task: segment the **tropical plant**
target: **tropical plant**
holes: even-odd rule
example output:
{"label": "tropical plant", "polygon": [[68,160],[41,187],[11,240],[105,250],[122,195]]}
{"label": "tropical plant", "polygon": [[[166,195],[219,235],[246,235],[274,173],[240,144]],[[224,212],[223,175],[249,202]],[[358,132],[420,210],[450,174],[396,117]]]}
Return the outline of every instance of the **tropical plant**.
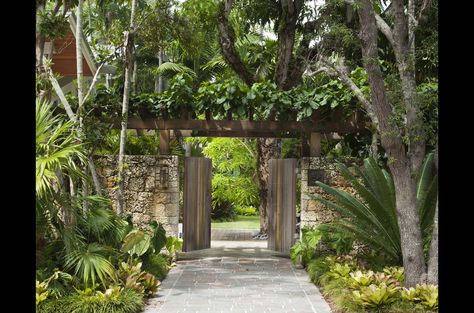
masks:
{"label": "tropical plant", "polygon": [[348,254],[352,250],[354,239],[353,235],[344,230],[337,231],[331,228],[327,228],[325,224],[321,224],[319,227],[323,235],[322,238],[322,242],[331,249],[335,251],[337,255]]}
{"label": "tropical plant", "polygon": [[160,284],[160,281],[152,274],[148,273],[144,272],[146,273],[141,278],[141,284],[143,285],[144,289],[145,296],[149,297],[158,292],[158,288]]}
{"label": "tropical plant", "polygon": [[82,279],[86,287],[88,286],[91,280],[93,287],[96,283],[97,279],[105,286],[106,278],[114,278],[114,267],[107,257],[111,253],[110,249],[95,242],[87,244],[78,242],[75,248],[65,255],[65,265],[66,269],[74,269],[74,274]]}
{"label": "tropical plant", "polygon": [[316,227],[305,226],[301,229],[302,235],[301,239],[293,245],[290,249],[290,257],[294,265],[296,264],[299,260],[304,267],[315,255],[317,246],[322,237],[321,231]]}
{"label": "tropical plant", "polygon": [[152,232],[151,235],[144,231],[145,230],[135,229],[128,233],[123,240],[121,251],[128,253],[132,257],[140,257],[146,253],[150,254],[157,253],[165,246],[166,240],[166,232],[161,223],[157,223],[155,220],[149,223]]}
{"label": "tropical plant", "polygon": [[404,268],[402,267],[385,267],[383,270],[384,273],[393,277],[399,281],[401,283],[403,283],[404,279]]}
{"label": "tropical plant", "polygon": [[108,288],[105,292],[96,291],[95,293],[91,291],[87,292],[71,294],[58,299],[49,299],[38,306],[37,313],[69,313],[73,312],[82,313],[89,313],[93,312],[98,313],[133,313],[140,312],[144,306],[143,295],[131,289],[115,288]]}
{"label": "tropical plant", "polygon": [[353,291],[353,299],[357,302],[366,307],[380,307],[391,303],[396,301],[396,297],[398,293],[398,289],[386,285],[382,283],[378,286],[373,284],[367,287],[363,287],[359,290]]}
{"label": "tropical plant", "polygon": [[161,281],[165,278],[170,268],[169,263],[167,256],[160,254],[152,254],[143,259],[143,269],[148,272],[156,276],[157,279]]}
{"label": "tropical plant", "polygon": [[48,286],[46,282],[39,282],[37,279],[36,281],[36,306],[37,306],[42,302],[48,298],[49,294],[49,292],[47,288]]}
{"label": "tropical plant", "polygon": [[359,271],[349,273],[350,277],[349,281],[353,287],[358,288],[362,286],[367,286],[371,285],[374,281],[375,280],[374,273],[373,271],[368,271],[364,273],[363,272],[359,270]]}
{"label": "tropical plant", "polygon": [[330,264],[329,271],[326,276],[333,278],[331,279],[345,279],[349,278],[350,273],[353,269],[349,264],[345,263],[343,264],[339,263],[335,263],[331,265]]}
{"label": "tropical plant", "polygon": [[55,270],[53,274],[46,279],[40,282],[37,279],[36,284],[36,305],[45,300],[49,297],[49,298],[53,297],[57,299],[65,295],[67,291],[65,285],[73,280],[73,278],[70,274],[57,270]]}
{"label": "tropical plant", "polygon": [[214,221],[230,221],[234,220],[236,216],[234,208],[235,207],[233,203],[227,200],[221,200],[213,197],[212,202],[211,215],[211,219]]}
{"label": "tropical plant", "polygon": [[[344,177],[358,193],[359,197],[354,196],[346,192],[320,182],[316,184],[333,197],[334,201],[327,200],[320,196],[309,195],[314,199],[321,202],[340,213],[343,217],[335,222],[324,226],[335,231],[347,231],[353,233],[356,239],[370,246],[375,250],[381,251],[389,256],[392,260],[401,261],[401,253],[400,236],[397,219],[394,187],[392,178],[388,172],[379,166],[373,158],[366,158],[364,162],[364,170],[356,169],[361,180],[357,179],[344,164],[338,162],[338,169]],[[430,153],[425,161],[418,180],[419,210],[422,228],[427,232],[433,221],[437,189],[437,177],[432,177],[431,170],[432,156]]]}
{"label": "tropical plant", "polygon": [[172,236],[168,236],[166,239],[166,243],[165,245],[173,261],[174,260],[176,259],[176,251],[180,251],[182,248],[183,240],[177,237]]}
{"label": "tropical plant", "polygon": [[58,183],[57,171],[67,172],[70,175],[76,175],[76,177],[84,177],[79,168],[78,161],[85,161],[85,156],[83,152],[83,147],[73,129],[73,123],[68,121],[64,122],[61,116],[53,115],[53,107],[51,103],[41,101],[37,98],[36,105],[36,188],[37,196],[40,197],[53,193],[53,186]]}
{"label": "tropical plant", "polygon": [[312,282],[316,283],[320,283],[320,280],[323,275],[329,271],[329,263],[324,256],[320,256],[310,260],[308,264],[307,265],[306,269],[310,278]]}
{"label": "tropical plant", "polygon": [[254,207],[250,206],[237,206],[235,209],[237,215],[248,216],[258,216],[259,214],[258,210]]}
{"label": "tropical plant", "polygon": [[401,295],[402,299],[415,303],[420,303],[424,306],[430,309],[438,309],[438,286],[430,284],[418,284],[415,289],[414,287],[406,288],[401,289]]}

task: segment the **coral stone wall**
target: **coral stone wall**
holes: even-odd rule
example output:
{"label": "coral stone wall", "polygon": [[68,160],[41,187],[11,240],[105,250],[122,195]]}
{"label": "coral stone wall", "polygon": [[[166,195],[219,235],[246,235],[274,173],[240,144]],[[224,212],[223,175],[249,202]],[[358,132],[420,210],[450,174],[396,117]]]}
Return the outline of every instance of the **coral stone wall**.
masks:
{"label": "coral stone wall", "polygon": [[[125,205],[124,212],[132,215],[132,219],[134,224],[141,227],[146,227],[150,221],[155,220],[162,223],[166,231],[168,236],[178,236],[179,200],[178,156],[133,155],[125,155],[124,190]],[[102,180],[102,184],[106,187],[109,196],[112,201],[112,205],[115,211],[116,187],[116,180],[118,156],[96,156],[98,174]]]}
{"label": "coral stone wall", "polygon": [[307,157],[301,159],[301,228],[307,225],[310,226],[314,226],[332,221],[339,215],[322,203],[311,199],[309,194],[322,196],[324,199],[332,200],[332,196],[326,193],[318,186],[308,186],[308,174],[310,170],[324,170],[324,177],[322,178],[322,182],[330,186],[341,189],[354,195],[355,192],[342,176],[337,169],[335,162],[322,157]]}

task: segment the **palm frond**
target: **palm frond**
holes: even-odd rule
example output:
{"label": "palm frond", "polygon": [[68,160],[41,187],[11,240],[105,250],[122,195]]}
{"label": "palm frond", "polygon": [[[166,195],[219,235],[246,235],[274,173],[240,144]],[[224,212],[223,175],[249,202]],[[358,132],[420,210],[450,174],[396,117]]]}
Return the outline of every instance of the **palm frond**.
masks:
{"label": "palm frond", "polygon": [[84,282],[87,287],[90,280],[94,286],[98,278],[105,287],[105,278],[114,278],[114,266],[108,261],[107,256],[110,252],[107,248],[96,243],[90,243],[72,251],[65,256],[65,265],[67,269],[74,269],[75,275],[78,275]]}
{"label": "palm frond", "polygon": [[164,77],[171,78],[177,74],[184,74],[188,75],[193,78],[193,79],[197,77],[196,73],[191,69],[183,64],[170,62],[165,62],[160,65],[155,71],[156,74],[166,76]]}

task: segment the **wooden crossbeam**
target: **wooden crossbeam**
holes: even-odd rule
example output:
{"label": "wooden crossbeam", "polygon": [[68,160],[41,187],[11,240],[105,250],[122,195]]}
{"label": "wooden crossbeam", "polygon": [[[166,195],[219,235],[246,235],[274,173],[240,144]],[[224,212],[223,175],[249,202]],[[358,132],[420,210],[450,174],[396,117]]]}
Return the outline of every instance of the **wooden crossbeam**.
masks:
{"label": "wooden crossbeam", "polygon": [[147,129],[170,130],[192,130],[198,132],[217,132],[221,135],[227,132],[236,132],[245,135],[245,132],[256,135],[259,133],[273,136],[277,133],[291,132],[304,133],[309,133],[313,132],[320,133],[325,133],[336,132],[340,134],[357,132],[363,130],[365,127],[363,123],[345,122],[325,122],[321,121],[316,123],[311,121],[263,121],[233,120],[193,120],[175,119],[171,120],[155,119],[148,119],[142,120],[138,118],[129,118],[128,125],[128,129]]}

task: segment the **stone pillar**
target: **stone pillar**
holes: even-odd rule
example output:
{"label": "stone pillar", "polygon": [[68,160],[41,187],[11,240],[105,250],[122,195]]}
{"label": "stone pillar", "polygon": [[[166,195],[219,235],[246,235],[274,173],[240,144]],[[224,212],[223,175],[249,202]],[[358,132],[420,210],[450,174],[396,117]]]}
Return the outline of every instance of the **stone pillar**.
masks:
{"label": "stone pillar", "polygon": [[332,187],[341,188],[348,192],[353,193],[352,189],[339,172],[336,166],[335,161],[329,160],[323,157],[306,157],[301,159],[301,228],[307,225],[310,226],[315,226],[333,221],[338,215],[338,213],[327,207],[321,202],[311,199],[309,195],[319,195],[330,200],[333,198],[326,193],[319,187],[314,184],[315,179]]}
{"label": "stone pillar", "polygon": [[[141,227],[146,227],[150,221],[155,220],[162,223],[167,233],[167,236],[178,236],[179,202],[179,193],[178,156],[167,155],[163,156],[149,155],[125,155],[124,189],[125,205],[124,210],[125,214],[131,214],[134,225]],[[116,194],[115,188],[116,184],[117,164],[118,156],[96,156],[99,177],[102,179],[103,186],[106,186],[108,196],[111,200],[113,209],[115,210]]]}

